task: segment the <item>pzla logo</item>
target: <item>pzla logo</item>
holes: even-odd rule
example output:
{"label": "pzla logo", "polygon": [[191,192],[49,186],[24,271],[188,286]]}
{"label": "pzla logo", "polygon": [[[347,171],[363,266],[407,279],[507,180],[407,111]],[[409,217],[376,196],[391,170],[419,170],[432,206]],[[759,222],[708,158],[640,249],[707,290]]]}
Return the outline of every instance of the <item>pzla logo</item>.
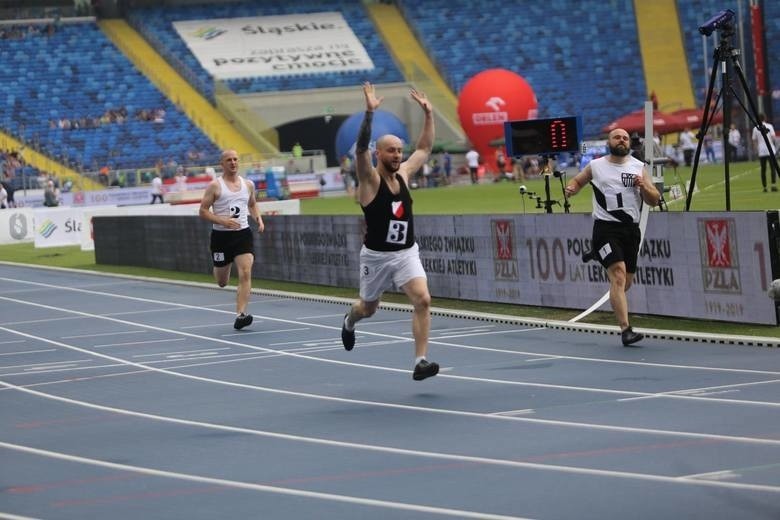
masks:
{"label": "pzla logo", "polygon": [[702,271],[703,288],[705,292],[726,293],[741,293],[741,284],[735,221],[731,219],[714,219],[710,220],[700,219],[698,222]]}

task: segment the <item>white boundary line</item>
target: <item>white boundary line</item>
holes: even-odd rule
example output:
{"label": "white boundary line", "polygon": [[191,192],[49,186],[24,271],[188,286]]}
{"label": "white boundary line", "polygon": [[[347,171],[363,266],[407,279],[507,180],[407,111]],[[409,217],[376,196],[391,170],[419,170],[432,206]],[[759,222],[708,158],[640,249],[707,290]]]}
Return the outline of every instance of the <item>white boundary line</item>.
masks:
{"label": "white boundary line", "polygon": [[[140,323],[74,310],[0,296],[2,300],[109,321],[202,340],[239,346],[257,351],[278,354],[317,362],[400,373],[408,373],[408,370],[311,356],[282,350],[276,350],[248,344]],[[655,397],[688,400],[693,400],[774,407],[780,407],[780,402],[751,401],[682,395],[671,393],[655,393],[538,383],[446,374],[441,374],[441,378],[528,387],[587,392],[639,397]],[[39,340],[87,354],[129,364],[133,362],[99,353],[1,326],[0,330],[4,330],[27,338]],[[69,290],[145,302],[164,303],[156,300],[75,289]],[[263,316],[264,320],[307,325],[324,328],[341,330],[338,327],[312,324],[292,320]],[[168,304],[200,310],[205,310],[200,307],[176,303]],[[367,333],[385,338],[402,339],[388,334]],[[467,346],[436,341],[437,344],[463,348]],[[233,313],[230,311],[221,311],[213,309],[204,309],[212,312]],[[185,375],[174,372],[165,372],[172,374]],[[163,370],[155,368],[147,367],[151,370]],[[210,380],[219,384],[218,380]]]}
{"label": "white boundary line", "polygon": [[[555,329],[613,335],[620,335],[619,327],[592,324],[574,323],[562,320],[549,320],[470,311],[464,311],[432,307],[431,311],[432,315],[449,316],[465,319],[529,326],[545,327]],[[744,346],[780,347],[780,338],[757,336],[719,334],[640,328],[636,328],[645,334],[646,338],[664,339],[698,343],[710,342],[714,343]],[[213,283],[193,282],[154,277],[138,276],[87,270],[0,261],[0,265],[33,269],[66,272],[76,275],[86,275],[178,285],[224,291],[235,291],[235,286],[220,288]],[[307,294],[275,290],[252,289],[252,294],[326,303],[342,303],[349,306],[354,302],[355,298],[347,298]],[[414,308],[410,305],[381,302],[380,308],[411,312]]]}
{"label": "white boundary line", "polygon": [[[490,418],[564,427],[571,427],[600,430],[662,435],[757,444],[780,445],[780,439],[770,439],[721,435],[605,425],[533,418],[522,418],[499,416],[483,413],[415,406],[375,401],[360,400],[300,392],[227,381],[177,372],[98,353],[45,338],[41,338],[22,332],[0,327],[2,330],[80,352],[149,371],[197,381],[244,389],[257,390],[275,394],[319,400],[420,412],[467,417]],[[407,372],[403,370],[386,368],[387,370]],[[690,399],[715,400],[710,398],[695,398]],[[294,355],[289,352],[284,355]],[[280,351],[269,351],[281,353]]]}
{"label": "white boundary line", "polygon": [[237,489],[241,489],[313,499],[324,500],[359,505],[442,515],[446,515],[485,520],[528,520],[521,517],[509,516],[413,504],[327,493],[287,488],[226,479],[216,478],[111,462],[19,445],[0,441],[0,448],[31,454],[44,457],[117,470],[127,471],[148,476],[168,478],[208,484]]}
{"label": "white boundary line", "polygon": [[[246,434],[283,440],[350,449],[355,449],[397,455],[429,458],[464,463],[471,463],[520,469],[541,470],[562,473],[649,481],[678,484],[698,485],[780,493],[780,486],[699,480],[695,480],[689,476],[679,477],[600,469],[537,463],[493,458],[398,448],[385,446],[340,441],[273,432],[157,415],[89,403],[25,388],[1,381],[0,385],[40,397],[103,411],[158,421]],[[23,447],[0,442],[0,447]],[[93,459],[78,460],[87,463]]]}

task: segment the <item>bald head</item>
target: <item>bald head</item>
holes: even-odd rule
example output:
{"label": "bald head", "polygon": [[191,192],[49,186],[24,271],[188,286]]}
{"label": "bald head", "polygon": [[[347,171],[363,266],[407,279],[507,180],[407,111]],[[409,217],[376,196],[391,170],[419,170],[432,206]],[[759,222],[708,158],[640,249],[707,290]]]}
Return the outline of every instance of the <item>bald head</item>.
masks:
{"label": "bald head", "polygon": [[231,149],[227,149],[222,152],[221,157],[220,163],[222,167],[224,174],[231,175],[237,174],[239,161],[238,160],[238,155],[236,151]]}
{"label": "bald head", "polygon": [[377,139],[376,144],[376,148],[384,150],[389,147],[402,147],[402,143],[401,139],[394,135],[390,134],[385,134]]}
{"label": "bald head", "polygon": [[390,173],[398,172],[403,156],[403,141],[398,137],[391,134],[386,134],[377,139],[376,144],[376,155],[378,164],[386,171]]}

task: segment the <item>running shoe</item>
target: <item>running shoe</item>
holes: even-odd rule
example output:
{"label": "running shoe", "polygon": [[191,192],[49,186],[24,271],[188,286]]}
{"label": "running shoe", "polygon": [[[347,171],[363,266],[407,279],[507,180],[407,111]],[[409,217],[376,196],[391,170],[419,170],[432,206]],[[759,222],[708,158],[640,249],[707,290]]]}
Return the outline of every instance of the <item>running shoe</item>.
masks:
{"label": "running shoe", "polygon": [[347,315],[346,313],[342,322],[341,337],[344,348],[348,351],[352,350],[355,344],[355,333],[354,329],[350,331],[346,326]]}
{"label": "running shoe", "polygon": [[643,334],[632,331],[634,330],[630,326],[623,331],[622,330],[621,336],[622,342],[624,346],[627,346],[640,341],[644,338]]}
{"label": "running shoe", "polygon": [[439,371],[439,365],[434,362],[428,362],[427,360],[423,359],[415,366],[413,374],[413,379],[417,381],[423,380],[429,377],[435,376]]}
{"label": "running shoe", "polygon": [[251,324],[253,320],[252,315],[248,314],[242,313],[236,317],[234,324],[234,329],[239,330]]}

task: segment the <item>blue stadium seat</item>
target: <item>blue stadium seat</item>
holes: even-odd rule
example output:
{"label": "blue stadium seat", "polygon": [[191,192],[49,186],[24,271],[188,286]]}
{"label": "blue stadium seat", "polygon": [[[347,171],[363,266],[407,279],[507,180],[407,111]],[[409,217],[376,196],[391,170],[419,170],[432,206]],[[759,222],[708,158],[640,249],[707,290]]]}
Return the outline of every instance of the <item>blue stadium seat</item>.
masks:
{"label": "blue stadium seat", "polygon": [[[60,155],[72,162],[89,166],[94,163],[100,166],[112,160],[118,168],[149,167],[162,156],[174,156],[182,164],[187,162],[186,153],[190,147],[204,150],[212,157],[218,153],[213,143],[182,113],[149,82],[105,36],[94,22],[63,24],[53,36],[38,35],[3,42],[9,51],[0,53],[0,66],[5,70],[23,71],[11,81],[0,83],[0,96],[10,110],[0,110],[0,126],[11,133],[29,140],[36,136],[43,152],[53,156]],[[166,111],[165,124],[138,121],[128,107],[162,108]],[[133,147],[129,136],[153,132],[163,135],[155,150],[142,151]],[[101,117],[106,110],[118,110],[124,106],[128,111],[126,123],[109,123],[96,128],[91,123],[92,119]],[[74,122],[85,118],[90,120],[86,128],[66,130],[50,127],[50,121],[65,117]],[[168,142],[167,133],[183,129],[190,137],[186,145]],[[30,56],[45,56],[43,60],[30,60]]]}

